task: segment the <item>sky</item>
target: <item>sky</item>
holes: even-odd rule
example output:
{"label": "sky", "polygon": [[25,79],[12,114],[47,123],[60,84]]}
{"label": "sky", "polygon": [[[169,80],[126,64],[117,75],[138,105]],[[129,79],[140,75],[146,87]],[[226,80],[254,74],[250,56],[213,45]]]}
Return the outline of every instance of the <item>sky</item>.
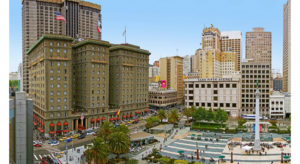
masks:
{"label": "sky", "polygon": [[[194,55],[196,49],[200,48],[201,38],[201,34],[204,27],[208,27],[212,24],[221,31],[228,31],[237,30],[242,32],[242,43],[243,59],[245,55],[245,33],[252,31],[252,27],[264,27],[265,31],[272,32],[272,68],[282,72],[282,50],[283,28],[283,5],[287,0],[188,0],[184,1],[178,0],[153,0],[149,1],[133,0],[87,0],[90,2],[100,4],[102,8],[101,12],[102,16],[102,39],[114,43],[124,43],[124,38],[122,35],[126,25],[127,37],[127,43],[138,45],[143,49],[149,50],[151,53],[149,60],[150,64],[162,57],[178,55],[181,56],[190,55]],[[9,72],[17,71],[19,63],[22,63],[22,5],[20,0],[10,0],[9,12],[10,18],[9,37],[10,35],[9,46],[10,59],[9,62]]]}

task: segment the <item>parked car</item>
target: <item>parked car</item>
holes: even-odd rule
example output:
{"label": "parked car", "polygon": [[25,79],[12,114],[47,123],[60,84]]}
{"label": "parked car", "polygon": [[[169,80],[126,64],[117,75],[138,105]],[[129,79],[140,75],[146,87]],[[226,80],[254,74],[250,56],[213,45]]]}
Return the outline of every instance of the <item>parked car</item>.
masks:
{"label": "parked car", "polygon": [[35,144],[32,146],[37,147],[41,147],[41,144]]}
{"label": "parked car", "polygon": [[75,134],[70,137],[73,139],[74,139],[78,137],[78,134]]}
{"label": "parked car", "polygon": [[85,133],[81,134],[78,138],[78,139],[82,139],[86,137],[86,135],[88,134]]}
{"label": "parked car", "polygon": [[42,141],[37,140],[32,142],[35,144],[42,144]]}
{"label": "parked car", "polygon": [[59,142],[55,140],[51,143],[51,146],[54,146],[59,145]]}
{"label": "parked car", "polygon": [[91,131],[87,131],[86,135],[87,134],[88,135],[92,135],[96,132]]}
{"label": "parked car", "polygon": [[51,140],[47,143],[50,144],[52,144],[54,142],[58,142],[55,140]]}
{"label": "parked car", "polygon": [[62,142],[67,139],[67,137],[63,137],[58,140]]}

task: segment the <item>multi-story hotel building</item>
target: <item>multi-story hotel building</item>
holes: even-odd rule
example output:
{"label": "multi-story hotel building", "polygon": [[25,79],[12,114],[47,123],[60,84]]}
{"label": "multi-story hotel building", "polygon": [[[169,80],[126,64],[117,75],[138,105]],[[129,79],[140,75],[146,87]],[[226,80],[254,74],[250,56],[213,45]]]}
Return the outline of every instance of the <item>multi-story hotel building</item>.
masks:
{"label": "multi-story hotel building", "polygon": [[[101,16],[100,12],[101,10],[100,5],[98,5],[84,1],[78,0],[22,0],[22,41],[23,79],[24,92],[29,92],[29,78],[28,65],[29,65],[26,53],[31,46],[44,34],[56,34],[67,35],[72,37],[89,38],[100,40],[101,38],[101,33],[98,33],[97,28],[97,20],[101,21]],[[56,20],[56,12],[60,12],[61,15],[65,17],[66,21]]]}
{"label": "multi-story hotel building", "polygon": [[224,52],[228,51],[233,52],[235,53],[236,59],[235,63],[237,64],[237,71],[240,71],[241,56],[242,52],[242,42],[241,37],[242,33],[239,31],[225,31],[221,32],[221,51]]}
{"label": "multi-story hotel building", "polygon": [[44,35],[27,51],[29,70],[29,82],[30,86],[29,93],[34,102],[33,111],[36,116],[35,121],[38,125],[41,132],[46,132],[53,135],[58,131],[63,132],[68,132],[72,126],[70,118],[72,110],[71,106],[72,94],[72,49],[71,45],[73,38],[67,36],[55,35]]}
{"label": "multi-story hotel building", "polygon": [[242,99],[241,106],[241,114],[254,114],[255,112],[255,94],[257,86],[256,87],[256,82],[258,82],[258,86],[260,94],[260,115],[269,117],[269,105],[270,87],[271,73],[270,64],[265,62],[242,62],[241,72],[242,76],[241,78],[242,80],[241,87],[242,85],[241,98]]}
{"label": "multi-story hotel building", "polygon": [[[29,93],[34,101],[34,118],[40,132],[52,135],[65,133],[75,130],[81,130],[87,128],[98,127],[104,120],[117,121],[121,118],[124,119],[134,116],[134,111],[137,115],[148,109],[148,62],[150,53],[136,46],[126,45],[114,45],[112,48],[110,43],[102,40],[87,39],[79,42],[68,36],[60,35],[53,35],[47,34],[40,38],[27,52],[29,61],[30,85]],[[116,117],[116,111],[120,109],[121,114]]]}
{"label": "multi-story hotel building", "polygon": [[287,2],[283,7],[283,70],[283,91],[286,92],[291,93],[291,1],[289,0],[287,0]]}
{"label": "multi-story hotel building", "polygon": [[[72,58],[72,104],[73,112],[71,117],[73,121],[72,123],[73,127],[72,129],[78,129],[78,125],[85,127],[94,127],[99,126],[100,121],[106,118],[103,116],[108,113],[109,105],[109,51],[110,43],[105,41],[95,40],[90,39],[79,42],[73,45]],[[85,112],[83,120],[79,119],[81,114],[81,113]]]}
{"label": "multi-story hotel building", "polygon": [[[110,48],[109,67],[109,103],[112,109],[121,109],[121,115],[138,115],[143,112],[148,108],[148,104],[149,66],[149,58],[150,52],[146,50],[141,49],[137,46],[129,44],[123,44],[119,45],[114,45]],[[113,115],[110,116],[113,117]]]}
{"label": "multi-story hotel building", "polygon": [[149,90],[149,106],[150,108],[159,109],[165,109],[170,107],[174,107],[177,103],[177,96],[176,90],[172,89],[167,89],[153,88]]}
{"label": "multi-story hotel building", "polygon": [[271,65],[271,32],[266,32],[265,33],[264,28],[253,28],[253,31],[251,32],[246,32],[246,59],[252,59],[252,60],[248,62],[266,62],[270,64],[270,68],[272,68]]}
{"label": "multi-story hotel building", "polygon": [[184,80],[185,86],[185,107],[189,107],[193,106],[198,107],[203,107],[207,109],[211,108],[215,110],[219,108],[226,110],[230,116],[235,117],[239,116],[239,110],[241,105],[240,92],[241,92],[240,77],[238,76],[228,78],[204,78],[186,79]]}
{"label": "multi-story hotel building", "polygon": [[285,101],[285,97],[284,94],[281,93],[277,91],[273,92],[270,96],[270,104],[269,102],[270,108],[270,113],[269,111],[270,118],[277,119],[284,119],[285,117],[285,108],[284,110],[285,104],[284,105]]}
{"label": "multi-story hotel building", "polygon": [[220,41],[221,34],[218,28],[214,28],[212,24],[211,26],[203,29],[202,36],[202,49],[205,50],[209,50],[214,49],[221,50],[221,39]]}
{"label": "multi-story hotel building", "polygon": [[183,102],[184,95],[183,70],[183,58],[179,56],[172,56],[174,57],[170,57],[160,58],[159,64],[160,62],[160,80],[166,80],[167,85],[167,89],[173,89],[177,91],[177,104],[182,104]]}

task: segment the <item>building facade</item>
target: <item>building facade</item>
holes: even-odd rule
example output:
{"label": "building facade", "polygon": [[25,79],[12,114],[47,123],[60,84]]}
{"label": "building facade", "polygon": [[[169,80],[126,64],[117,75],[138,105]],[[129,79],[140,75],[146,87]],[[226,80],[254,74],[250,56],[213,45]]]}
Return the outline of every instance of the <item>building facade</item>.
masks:
{"label": "building facade", "polygon": [[273,90],[276,91],[282,91],[282,87],[283,79],[278,77],[277,77],[273,79]]}
{"label": "building facade", "polygon": [[186,77],[190,71],[191,73],[191,56],[187,55],[182,58],[184,58],[183,61],[183,73]]}
{"label": "building facade", "polygon": [[242,33],[239,31],[225,31],[221,32],[221,51],[223,52],[227,52],[227,51],[235,53],[236,60],[235,63],[236,63],[237,71],[240,71],[240,67],[242,51],[242,38],[241,40]]}
{"label": "building facade", "polygon": [[229,116],[236,117],[240,115],[239,110],[241,106],[241,102],[240,95],[241,91],[240,78],[207,78],[203,79],[199,78],[193,79],[184,79],[185,87],[185,107],[188,108],[192,106],[199,107],[203,107],[207,109],[211,108],[215,110],[219,108],[226,110]]}
{"label": "building facade", "polygon": [[[83,38],[90,38],[100,40],[101,38],[101,33],[98,33],[97,28],[97,20],[101,21],[100,6],[89,2],[78,0],[22,0],[22,49],[23,53],[22,57],[23,65],[23,88],[25,92],[29,92],[29,83],[28,60],[26,55],[26,51],[44,34],[56,34],[67,35],[76,38],[76,37]],[[56,12],[60,12],[60,13],[67,21],[62,21],[56,20]]]}
{"label": "building facade", "polygon": [[287,0],[287,2],[283,7],[283,70],[283,91],[291,93],[291,0]]}
{"label": "building facade", "polygon": [[246,53],[245,55],[246,59],[252,59],[253,62],[265,62],[270,64],[271,67],[271,51],[272,45],[271,40],[272,40],[271,36],[271,32],[266,32],[265,33],[264,28],[254,28],[253,27],[252,32],[246,32]]}
{"label": "building facade", "polygon": [[177,104],[182,104],[183,102],[184,95],[183,72],[183,58],[179,56],[172,56],[174,57],[170,57],[160,58],[159,64],[160,62],[160,80],[166,80],[167,88],[168,89],[173,89],[177,91]]}
{"label": "building facade", "polygon": [[177,104],[177,96],[176,90],[172,89],[160,89],[156,88],[156,89],[153,88],[149,90],[149,107],[155,109],[164,109],[168,108],[173,107]]}
{"label": "building facade", "polygon": [[284,94],[281,93],[277,91],[275,92],[273,92],[270,96],[270,112],[269,114],[270,118],[277,119],[284,119],[285,117],[285,108],[284,110],[285,104],[285,98]]}
{"label": "building facade", "polygon": [[269,103],[270,89],[271,71],[270,67],[271,67],[269,63],[259,62],[242,62],[241,67],[242,82],[241,83],[242,88],[241,95],[241,114],[255,114],[255,94],[257,86],[256,86],[258,81],[258,86],[260,94],[260,114],[263,116],[269,117]]}
{"label": "building facade", "polygon": [[109,103],[112,109],[121,109],[121,115],[135,115],[137,116],[148,108],[148,102],[149,94],[148,96],[149,74],[149,58],[150,52],[146,50],[141,49],[137,46],[129,44],[123,44],[119,45],[114,45],[110,48],[109,67]]}
{"label": "building facade", "polygon": [[10,163],[17,163],[32,164],[33,162],[33,122],[33,101],[27,97],[25,92],[16,92],[15,97],[10,97],[9,104],[9,114],[10,112],[9,121],[9,138],[10,136],[9,143],[9,159]]}

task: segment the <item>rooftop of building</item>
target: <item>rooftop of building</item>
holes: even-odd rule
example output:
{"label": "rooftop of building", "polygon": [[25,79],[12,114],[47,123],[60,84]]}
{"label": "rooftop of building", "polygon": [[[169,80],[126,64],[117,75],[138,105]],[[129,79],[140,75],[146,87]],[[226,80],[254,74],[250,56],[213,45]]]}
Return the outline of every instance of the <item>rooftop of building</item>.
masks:
{"label": "rooftop of building", "polygon": [[63,35],[49,34],[45,34],[39,38],[29,49],[26,53],[27,55],[32,51],[45,39],[61,40],[72,41],[75,39],[69,36]]}
{"label": "rooftop of building", "polygon": [[100,40],[91,39],[88,39],[81,41],[74,44],[73,47],[75,48],[80,47],[87,44],[95,44],[97,45],[110,47],[111,45],[108,41]]}
{"label": "rooftop of building", "polygon": [[[92,3],[87,1],[81,0],[67,0],[70,1],[74,2],[79,3],[79,5],[92,8],[99,10],[101,10],[101,6],[97,4]],[[65,0],[36,0],[40,2],[56,3],[61,4],[65,2]],[[23,5],[24,0],[21,0],[21,1]]]}
{"label": "rooftop of building", "polygon": [[111,48],[110,46],[110,51],[121,50],[125,50],[132,51],[148,55],[152,54],[147,50],[141,49],[139,46],[131,44],[126,43],[124,44],[112,44]]}
{"label": "rooftop of building", "polygon": [[210,27],[206,27],[203,29],[203,33],[207,33],[210,32],[215,33],[219,33],[220,35],[220,33],[219,29],[214,27],[212,23]]}
{"label": "rooftop of building", "polygon": [[241,39],[242,35],[241,31],[224,31],[222,32],[221,33],[221,37],[227,36],[229,40],[230,39]]}

